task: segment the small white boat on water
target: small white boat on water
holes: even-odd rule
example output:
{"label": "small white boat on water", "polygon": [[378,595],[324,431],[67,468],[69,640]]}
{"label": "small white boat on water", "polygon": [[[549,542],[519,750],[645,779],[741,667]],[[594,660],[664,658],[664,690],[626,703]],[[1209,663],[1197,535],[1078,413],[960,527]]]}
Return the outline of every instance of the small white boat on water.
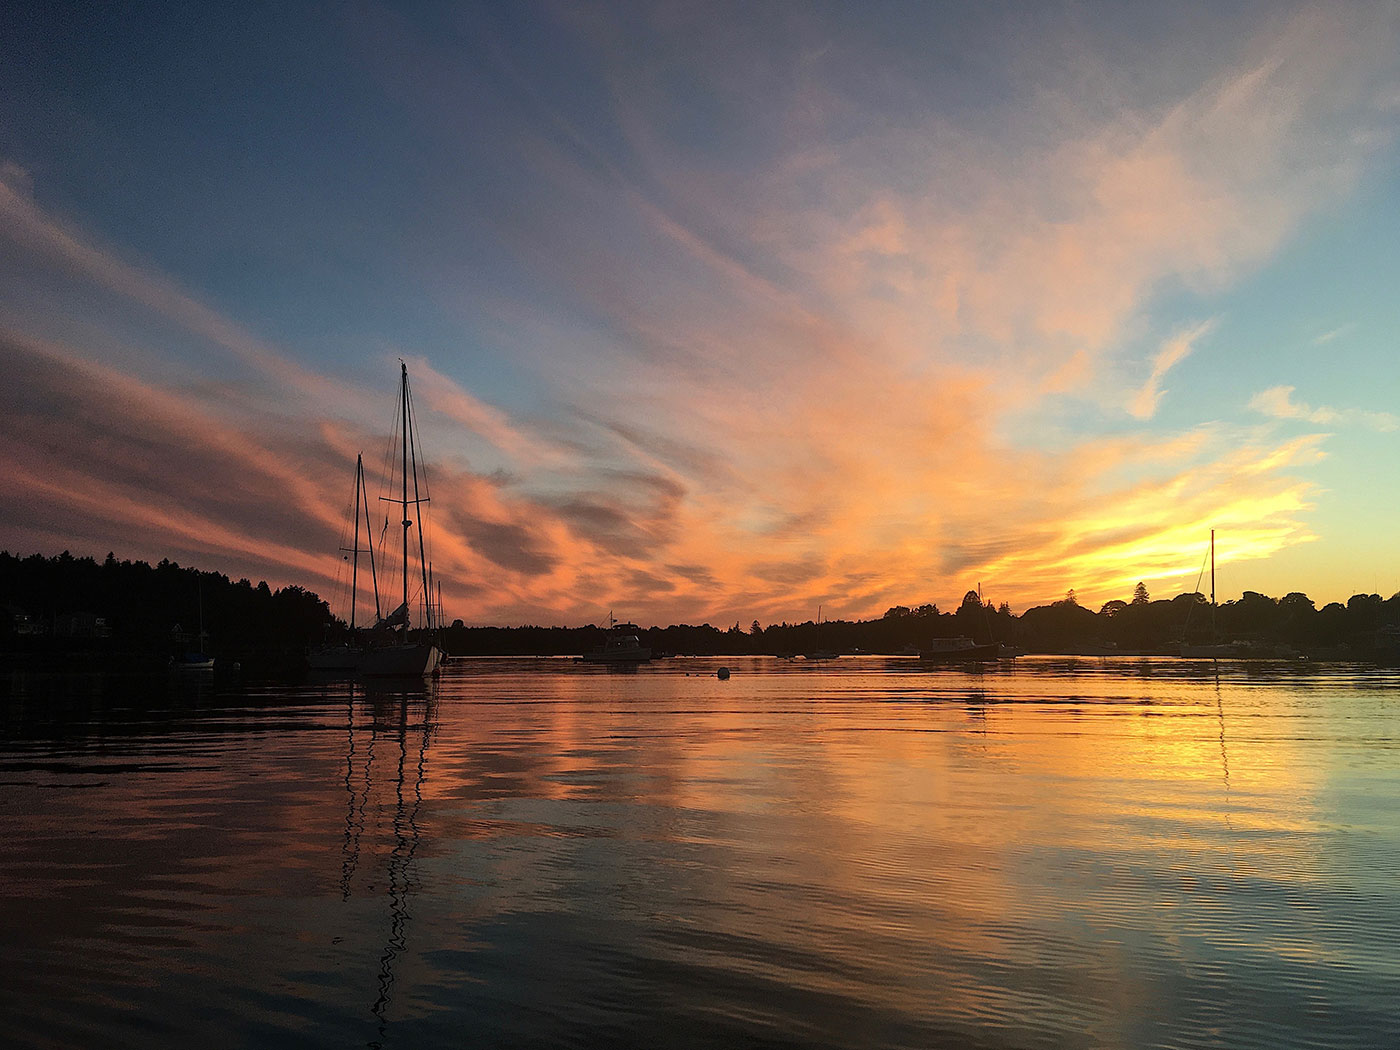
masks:
{"label": "small white boat on water", "polygon": [[650,661],[653,657],[652,650],[642,644],[640,637],[640,629],[637,625],[629,623],[618,624],[609,616],[609,629],[602,647],[583,654],[580,658],[583,662],[605,664],[636,664]]}

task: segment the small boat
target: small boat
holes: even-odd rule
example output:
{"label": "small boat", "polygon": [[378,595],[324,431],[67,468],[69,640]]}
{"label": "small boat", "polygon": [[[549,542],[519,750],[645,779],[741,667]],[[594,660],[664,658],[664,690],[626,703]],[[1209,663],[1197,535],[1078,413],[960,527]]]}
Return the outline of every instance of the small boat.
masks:
{"label": "small boat", "polygon": [[170,661],[170,667],[177,671],[203,671],[212,670],[214,666],[214,658],[201,652],[189,652],[173,657]]}
{"label": "small boat", "polygon": [[[365,676],[404,677],[424,677],[438,673],[443,655],[435,640],[440,603],[432,601],[433,590],[421,519],[429,499],[425,477],[421,479],[416,458],[417,440],[406,364],[401,361],[400,407],[401,437],[400,452],[399,497],[381,497],[385,502],[400,505],[402,534],[402,603],[389,617],[379,619],[376,629],[401,628],[396,638],[388,644],[369,646],[357,651],[355,670]],[[421,580],[422,629],[419,640],[413,639],[411,582],[415,584]],[[417,510],[417,572],[410,574],[410,543],[415,522],[409,513],[411,508]]]}
{"label": "small boat", "polygon": [[213,656],[207,655],[204,651],[207,640],[204,624],[202,598],[202,582],[198,590],[198,601],[199,631],[197,637],[198,650],[184,652],[170,658],[169,665],[171,669],[177,671],[208,671],[213,669],[215,660]]}
{"label": "small boat", "polygon": [[1191,659],[1226,659],[1235,657],[1239,655],[1236,645],[1232,643],[1210,643],[1206,644],[1182,644],[1178,650],[1181,657]]}
{"label": "small boat", "polygon": [[923,662],[949,664],[994,661],[1000,658],[1001,646],[997,643],[979,644],[964,636],[957,636],[949,638],[933,638],[928,646],[920,650],[919,657]]}
{"label": "small boat", "polygon": [[583,662],[606,664],[636,664],[650,661],[653,657],[651,649],[642,645],[639,634],[640,629],[637,625],[629,623],[617,624],[610,615],[608,632],[603,647],[583,654],[580,658]]}
{"label": "small boat", "polygon": [[1211,579],[1211,642],[1200,644],[1187,644],[1184,639],[1185,634],[1190,625],[1190,615],[1188,610],[1187,622],[1183,627],[1183,640],[1179,650],[1179,655],[1184,658],[1214,659],[1229,658],[1238,655],[1234,644],[1219,642],[1219,634],[1216,621],[1215,530],[1210,531],[1209,555]]}

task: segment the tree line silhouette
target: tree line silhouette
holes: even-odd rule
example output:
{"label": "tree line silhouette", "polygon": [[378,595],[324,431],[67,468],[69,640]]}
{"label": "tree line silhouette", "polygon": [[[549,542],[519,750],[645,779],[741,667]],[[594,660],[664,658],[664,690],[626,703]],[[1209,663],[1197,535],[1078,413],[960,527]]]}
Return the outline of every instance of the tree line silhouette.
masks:
{"label": "tree line silhouette", "polygon": [[[1320,607],[1297,591],[1277,599],[1252,591],[1214,607],[1197,591],[1155,601],[1140,582],[1129,600],[1112,600],[1095,611],[1081,605],[1072,590],[1061,600],[1014,615],[1006,603],[995,605],[969,590],[956,610],[947,614],[931,603],[893,607],[875,619],[717,626],[684,624],[638,629],[643,642],[655,652],[682,655],[800,655],[821,649],[844,653],[898,654],[926,646],[931,639],[961,636],[1043,653],[1176,653],[1184,644],[1235,643],[1239,655],[1377,659],[1392,663],[1400,653],[1400,595],[1361,594]],[[161,658],[197,643],[201,608],[211,653],[226,658],[293,664],[309,645],[345,637],[346,627],[316,593],[293,585],[278,589],[176,564],[75,557],[66,551],[56,557],[0,555],[0,650]],[[572,655],[601,647],[606,632],[599,626],[469,627],[459,619],[439,633],[440,644],[451,655]]]}
{"label": "tree line silhouette", "polygon": [[[1384,600],[1378,595],[1355,595],[1346,603],[1329,603],[1320,609],[1304,594],[1293,592],[1278,600],[1253,591],[1213,608],[1201,592],[1183,593],[1169,600],[1152,600],[1143,584],[1138,584],[1132,601],[1110,600],[1096,612],[1080,605],[1073,591],[1058,601],[1014,615],[1006,603],[996,605],[970,590],[954,613],[944,613],[934,604],[892,607],[877,619],[813,621],[719,628],[709,624],[654,627],[639,631],[642,642],[658,652],[692,655],[799,655],[822,649],[843,653],[897,654],[926,646],[934,638],[966,637],[979,644],[995,642],[1034,653],[1175,655],[1186,644],[1234,643],[1239,656],[1379,659],[1393,663],[1400,654],[1400,593]],[[522,627],[464,627],[459,620],[445,635],[448,652],[465,655],[559,655],[579,652],[602,645],[602,628]]]}
{"label": "tree line silhouette", "polygon": [[89,654],[136,663],[161,662],[176,653],[199,647],[201,615],[210,653],[231,658],[284,662],[300,657],[311,642],[320,640],[335,621],[326,603],[315,593],[294,585],[272,590],[265,581],[233,580],[219,572],[203,571],[165,560],[153,566],[143,561],[118,561],[110,552],[102,562],[64,552],[55,557],[19,556],[0,551],[0,648],[10,652]]}

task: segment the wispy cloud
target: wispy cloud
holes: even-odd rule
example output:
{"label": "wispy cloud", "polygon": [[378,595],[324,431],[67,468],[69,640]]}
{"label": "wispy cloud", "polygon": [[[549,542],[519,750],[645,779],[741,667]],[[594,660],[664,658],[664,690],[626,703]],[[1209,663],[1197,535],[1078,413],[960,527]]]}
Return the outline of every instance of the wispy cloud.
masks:
{"label": "wispy cloud", "polygon": [[[638,619],[793,619],[823,603],[836,615],[864,615],[916,599],[952,602],[980,579],[993,597],[1022,605],[1078,588],[1086,599],[1189,570],[1212,522],[1229,527],[1234,557],[1261,558],[1309,540],[1317,435],[1278,446],[1267,430],[1204,422],[1176,433],[1096,433],[1092,421],[1056,419],[1055,441],[1027,418],[1066,395],[1115,406],[1112,427],[1122,425],[1124,355],[1144,337],[1161,339],[1149,376],[1126,400],[1131,418],[1153,419],[1171,373],[1211,330],[1211,322],[1153,335],[1149,310],[1160,289],[1219,290],[1274,253],[1308,212],[1344,194],[1379,133],[1369,73],[1392,59],[1386,38],[1342,17],[1304,15],[1244,46],[1236,60],[1173,97],[1112,107],[1037,92],[1013,133],[914,109],[894,117],[859,91],[882,56],[852,39],[814,61],[808,45],[791,64],[696,9],[679,29],[662,17],[652,29],[668,47],[605,49],[595,55],[611,90],[588,121],[519,125],[491,142],[493,162],[518,173],[490,233],[522,284],[491,303],[512,329],[480,355],[508,355],[542,390],[527,407],[495,405],[472,386],[452,352],[406,350],[434,453],[435,561],[450,602],[469,620],[580,622],[615,607]],[[230,383],[181,383],[112,364],[96,328],[43,344],[3,288],[6,368],[29,378],[4,390],[0,408],[22,422],[3,436],[23,498],[0,507],[0,541],[107,547],[119,535],[150,557],[175,549],[333,588],[339,520],[355,451],[378,446],[384,407],[374,393],[260,336],[169,278],[38,204],[22,172],[0,178],[0,234],[75,301],[103,296],[182,328],[275,390],[228,406]],[[1394,428],[1393,417],[1303,406],[1278,387],[1250,403],[1271,416]],[[444,198],[416,250],[430,271],[457,214]],[[742,152],[705,151],[672,129],[698,126],[745,140]],[[464,132],[455,112],[429,129],[434,147]],[[689,37],[709,33],[693,50],[723,54],[723,73],[693,61]],[[471,296],[442,279],[443,309],[464,312]],[[409,83],[441,107],[440,77]],[[887,84],[894,96],[919,96],[927,84]],[[202,363],[187,349],[177,354],[188,374]]]}
{"label": "wispy cloud", "polygon": [[1357,327],[1355,322],[1348,322],[1316,336],[1312,341],[1314,346],[1322,346],[1332,342],[1337,339],[1354,331]]}
{"label": "wispy cloud", "polygon": [[323,400],[354,398],[343,385],[302,367],[215,310],[193,298],[170,279],[124,260],[119,253],[97,243],[94,237],[46,212],[32,197],[32,180],[12,163],[0,172],[0,234],[28,253],[31,260],[55,266],[150,309],[216,345],[296,392]]}
{"label": "wispy cloud", "polygon": [[1357,426],[1381,432],[1389,432],[1400,429],[1400,417],[1388,412],[1349,408],[1339,409],[1327,406],[1312,406],[1294,399],[1294,386],[1279,385],[1257,393],[1251,399],[1248,407],[1252,410],[1277,419],[1299,420],[1323,426]]}
{"label": "wispy cloud", "polygon": [[1130,402],[1128,408],[1129,413],[1139,419],[1150,419],[1154,414],[1165,391],[1161,387],[1162,380],[1173,367],[1193,352],[1196,342],[1213,328],[1213,322],[1207,321],[1174,335],[1165,342],[1154,359],[1152,371],[1147,380]]}

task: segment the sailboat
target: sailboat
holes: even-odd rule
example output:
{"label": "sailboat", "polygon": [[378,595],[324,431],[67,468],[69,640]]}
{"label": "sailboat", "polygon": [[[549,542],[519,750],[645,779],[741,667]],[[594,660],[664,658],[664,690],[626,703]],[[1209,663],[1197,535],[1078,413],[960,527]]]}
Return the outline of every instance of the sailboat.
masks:
{"label": "sailboat", "polygon": [[1236,654],[1236,646],[1229,644],[1219,644],[1216,619],[1215,539],[1215,530],[1211,529],[1209,549],[1211,579],[1211,642],[1207,644],[1185,644],[1184,639],[1180,649],[1180,656],[1188,658],[1212,658],[1229,657]]}
{"label": "sailboat", "polygon": [[819,605],[816,623],[816,644],[813,651],[805,654],[805,659],[810,661],[819,660],[830,660],[839,658],[840,654],[835,651],[822,649],[820,640],[822,619],[822,606]]}
{"label": "sailboat", "polygon": [[380,619],[376,626],[400,628],[392,642],[363,649],[356,656],[356,671],[367,676],[423,677],[437,673],[443,654],[433,640],[414,640],[410,585],[410,548],[415,520],[409,516],[410,507],[415,508],[417,548],[417,567],[422,586],[422,628],[431,639],[437,627],[422,520],[423,508],[429,501],[426,490],[426,478],[421,489],[410,388],[406,364],[401,361],[400,407],[401,435],[400,493],[398,497],[379,497],[382,501],[400,505],[402,534],[402,604],[388,616]]}
{"label": "sailboat", "polygon": [[[349,618],[349,643],[341,645],[324,645],[310,650],[307,655],[308,664],[314,670],[355,670],[363,651],[356,638],[356,620],[358,600],[358,571],[360,554],[368,553],[374,597],[376,622],[383,620],[375,564],[362,457],[361,453],[357,457],[354,499],[354,528],[352,546],[341,550],[350,555],[352,565]],[[362,507],[367,545],[364,549],[360,545],[360,528]]]}
{"label": "sailboat", "polygon": [[198,651],[187,651],[170,659],[170,666],[176,671],[203,671],[212,670],[214,666],[214,658],[204,652],[207,637],[204,627],[202,596],[202,583],[200,581],[198,591],[199,630],[197,638]]}

